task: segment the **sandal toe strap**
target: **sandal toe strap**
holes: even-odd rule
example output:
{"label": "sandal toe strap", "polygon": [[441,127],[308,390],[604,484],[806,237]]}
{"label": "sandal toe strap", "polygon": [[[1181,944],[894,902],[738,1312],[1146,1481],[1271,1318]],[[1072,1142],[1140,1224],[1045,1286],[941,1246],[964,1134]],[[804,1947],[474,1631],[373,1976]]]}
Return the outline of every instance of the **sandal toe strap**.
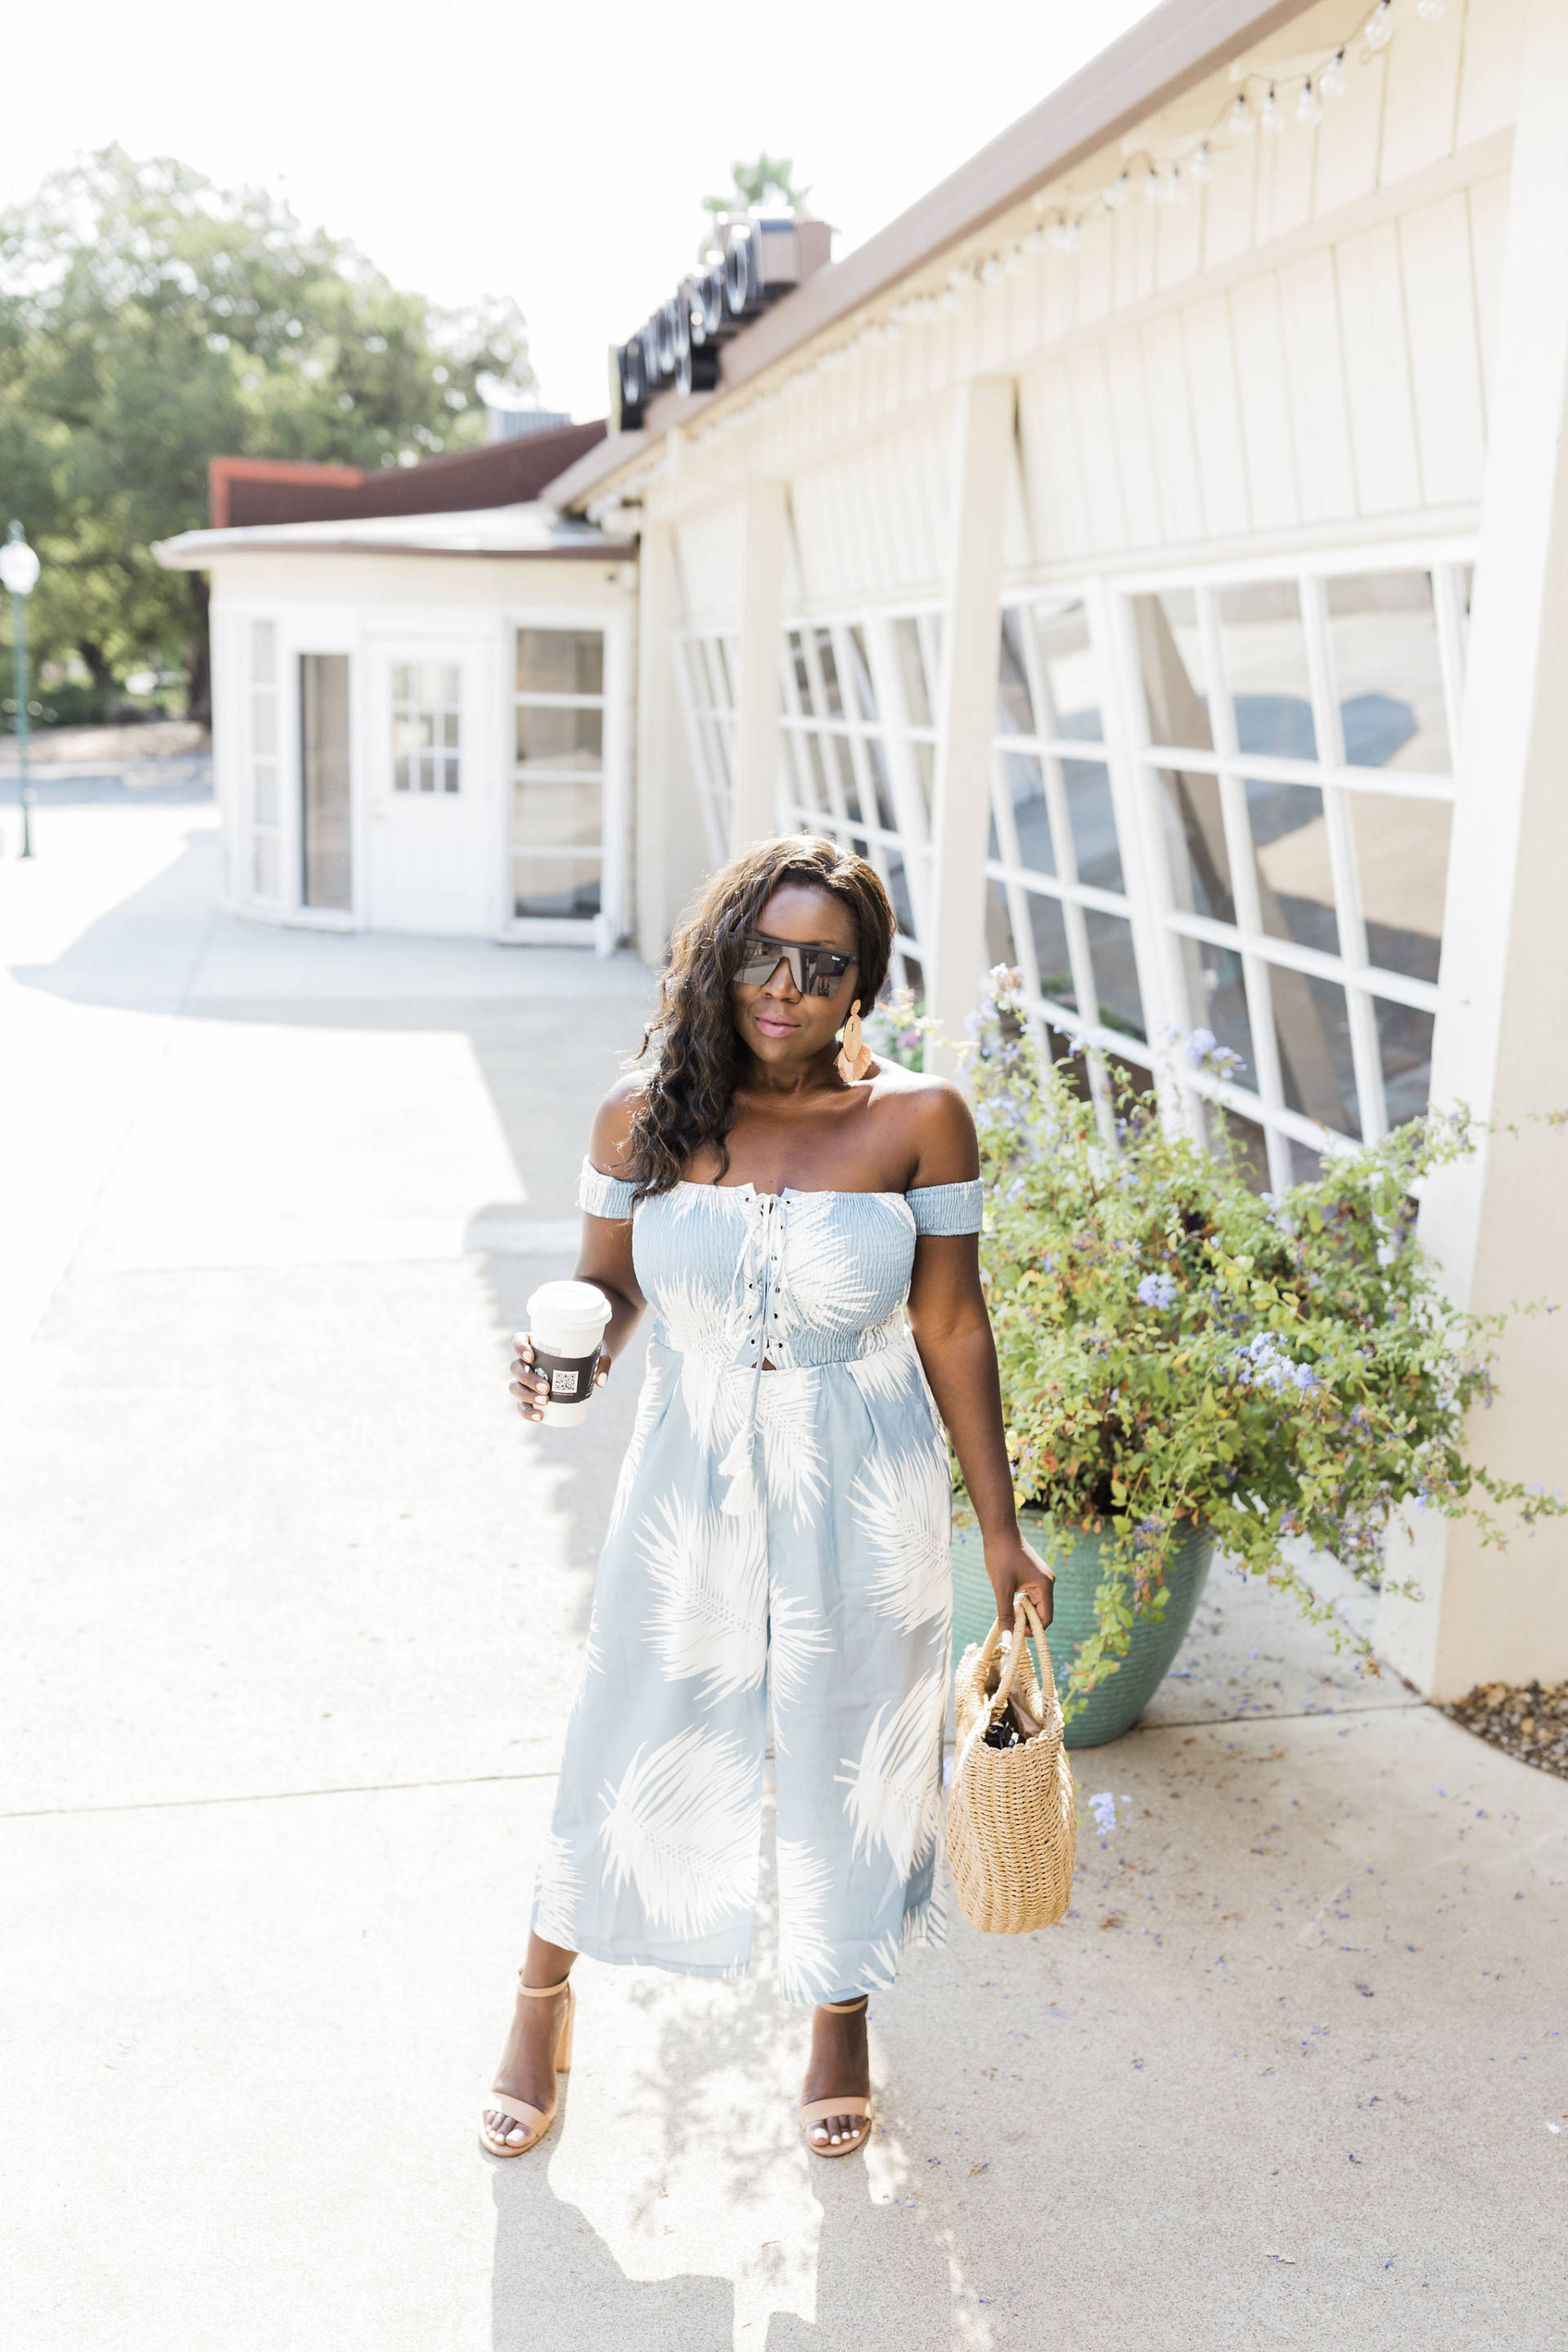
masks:
{"label": "sandal toe strap", "polygon": [[543,2127],[551,2117],[535,2106],[520,2099],[492,2090],[485,2095],[485,2109],[496,2111],[536,2132]]}
{"label": "sandal toe strap", "polygon": [[857,2095],[840,2095],[801,2104],[800,2114],[802,2122],[807,2124],[837,2115],[858,2115],[869,2119],[872,2111],[869,2098]]}

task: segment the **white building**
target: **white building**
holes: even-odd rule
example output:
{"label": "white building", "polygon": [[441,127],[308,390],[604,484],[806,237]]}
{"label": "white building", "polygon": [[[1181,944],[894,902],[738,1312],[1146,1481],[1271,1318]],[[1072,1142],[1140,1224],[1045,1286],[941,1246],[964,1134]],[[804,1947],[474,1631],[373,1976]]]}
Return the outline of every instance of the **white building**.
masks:
{"label": "white building", "polygon": [[[1568,1104],[1568,963],[1559,944],[1568,848],[1568,665],[1554,659],[1567,605],[1568,10],[1547,0],[1379,0],[1362,10],[1173,0],[876,238],[770,308],[723,345],[712,390],[659,393],[544,493],[560,515],[605,536],[601,562],[539,561],[564,606],[591,574],[605,629],[605,896],[598,936],[625,922],[651,956],[700,873],[750,837],[802,824],[834,833],[875,858],[899,906],[900,974],[957,1030],[987,963],[1017,962],[1038,1012],[1144,1068],[1168,1029],[1210,1028],[1247,1066],[1221,1096],[1276,1188],[1438,1099],[1506,1121]],[[256,706],[284,652],[363,651],[354,805],[369,880],[354,918],[518,932],[509,910],[506,765],[517,630],[543,626],[554,598],[477,559],[446,598],[401,585],[403,557],[338,556],[330,601],[304,602],[327,559],[189,536],[170,555],[213,564],[222,646],[220,749],[237,903],[264,871]],[[1417,1531],[1424,1602],[1384,1601],[1381,1645],[1422,1686],[1447,1695],[1483,1678],[1568,1675],[1568,1540],[1549,1530],[1502,1557],[1434,1525]],[[1479,1309],[1568,1289],[1561,1135],[1532,1124],[1433,1190],[1424,1218],[1457,1294]],[[440,893],[377,883],[375,831],[399,820],[400,688],[447,627],[488,805],[445,865],[411,828],[402,873],[443,875]],[[1500,1473],[1552,1482],[1563,1475],[1563,1318],[1526,1323],[1509,1342],[1485,1453]],[[626,709],[636,625],[635,793],[610,751],[611,711]],[[630,863],[618,866],[610,805],[631,809]]]}

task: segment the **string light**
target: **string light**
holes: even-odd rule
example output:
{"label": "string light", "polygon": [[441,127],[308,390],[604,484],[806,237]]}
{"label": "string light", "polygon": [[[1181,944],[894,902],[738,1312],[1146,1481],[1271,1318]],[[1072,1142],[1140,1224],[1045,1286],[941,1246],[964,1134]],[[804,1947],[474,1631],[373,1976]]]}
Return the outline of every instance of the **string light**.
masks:
{"label": "string light", "polygon": [[1109,209],[1118,210],[1125,202],[1131,187],[1130,176],[1125,168],[1103,191],[1102,199]]}
{"label": "string light", "polygon": [[1239,91],[1231,109],[1226,124],[1227,130],[1232,138],[1246,138],[1250,136],[1255,125],[1255,119],[1245,91]]}
{"label": "string light", "polygon": [[1394,29],[1392,19],[1392,0],[1378,0],[1378,5],[1363,28],[1363,37],[1369,49],[1377,50],[1385,46],[1392,37]]}
{"label": "string light", "polygon": [[1297,119],[1305,127],[1313,127],[1322,120],[1323,108],[1310,77],[1304,83],[1296,110]]}
{"label": "string light", "polygon": [[1210,184],[1214,177],[1214,166],[1208,142],[1205,138],[1201,142],[1191,161],[1188,169],[1188,178],[1200,185]]}
{"label": "string light", "polygon": [[1284,117],[1279,106],[1274,85],[1269,85],[1260,119],[1262,128],[1267,133],[1279,133],[1284,128]]}
{"label": "string light", "polygon": [[1445,14],[1446,0],[1416,0],[1416,14],[1420,20],[1427,24],[1438,22]]}
{"label": "string light", "polygon": [[1187,197],[1187,188],[1182,178],[1179,168],[1173,164],[1165,189],[1165,201],[1168,205],[1176,205],[1185,204]]}
{"label": "string light", "polygon": [[1143,190],[1145,200],[1150,205],[1156,205],[1162,202],[1164,194],[1164,188],[1157,166],[1151,161],[1144,176]]}
{"label": "string light", "polygon": [[1321,96],[1331,99],[1343,95],[1346,87],[1344,70],[1344,48],[1336,49],[1331,59],[1320,74],[1318,87]]}

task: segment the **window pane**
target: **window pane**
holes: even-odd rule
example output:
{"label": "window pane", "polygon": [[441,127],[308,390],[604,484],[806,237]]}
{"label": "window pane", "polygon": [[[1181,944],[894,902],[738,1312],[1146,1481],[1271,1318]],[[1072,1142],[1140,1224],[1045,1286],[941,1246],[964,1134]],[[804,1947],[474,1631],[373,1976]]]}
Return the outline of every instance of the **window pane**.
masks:
{"label": "window pane", "polygon": [[1096,887],[1121,894],[1125,889],[1108,772],[1098,761],[1063,761],[1062,770],[1079,879]]}
{"label": "window pane", "polygon": [[449,793],[456,793],[459,788],[459,761],[456,757],[448,755],[443,762],[443,789]]}
{"label": "window pane", "polygon": [[1076,1009],[1077,1000],[1071,976],[1069,953],[1061,904],[1057,899],[1034,892],[1026,892],[1026,900],[1033,940],[1040,993]]}
{"label": "window pane", "polygon": [[884,828],[893,832],[897,827],[884,745],[878,736],[864,739],[868,765],[871,772],[879,821]]}
{"label": "window pane", "polygon": [[1023,647],[1023,614],[1014,607],[1004,612],[1001,617],[996,707],[996,727],[998,733],[1032,735],[1037,732],[1026,673]]}
{"label": "window pane", "polygon": [[521,706],[516,710],[517,764],[597,771],[602,761],[603,712],[598,709]]}
{"label": "window pane", "polygon": [[830,777],[837,776],[844,804],[850,818],[862,823],[865,816],[847,741],[840,737],[826,736],[821,739],[823,756]]}
{"label": "window pane", "polygon": [[814,634],[827,714],[833,717],[841,717],[845,711],[830,632],[819,626]]}
{"label": "window pane", "polygon": [[1391,1129],[1425,1113],[1429,1100],[1434,1015],[1378,998],[1374,1003],[1387,1122]]}
{"label": "window pane", "polygon": [[1269,975],[1274,1004],[1283,1093],[1288,1107],[1343,1135],[1359,1139],[1362,1131],[1351,1048],[1346,993],[1340,984],[1272,965]]}
{"label": "window pane", "polygon": [[418,778],[418,788],[421,793],[434,793],[437,786],[437,763],[434,758],[426,754],[416,762]]}
{"label": "window pane", "polygon": [[1319,1181],[1324,1171],[1324,1162],[1321,1154],[1293,1139],[1286,1139],[1291,1173],[1291,1183],[1298,1184]]}
{"label": "window pane", "polygon": [[533,857],[519,854],[513,860],[514,913],[519,917],[588,919],[600,911],[600,871],[597,858],[555,858]]}
{"label": "window pane", "polygon": [[273,763],[258,761],[252,769],[253,785],[252,789],[253,820],[258,825],[276,826],[279,815],[278,771]]}
{"label": "window pane", "polygon": [[1452,809],[1447,803],[1356,793],[1350,796],[1352,824],[1370,962],[1390,971],[1435,982],[1438,975]]}
{"label": "window pane", "polygon": [[921,742],[910,746],[921,792],[928,820],[931,814],[934,800],[934,748],[931,744]]}
{"label": "window pane", "polygon": [[1098,685],[1085,606],[1079,601],[1055,610],[1037,610],[1033,616],[1039,667],[1048,708],[1040,717],[1041,731],[1075,740],[1101,740],[1102,733]]}
{"label": "window pane", "polygon": [[1104,1026],[1146,1041],[1147,1034],[1134,959],[1131,926],[1125,919],[1088,908],[1084,914],[1093,970],[1100,1020]]}
{"label": "window pane", "polygon": [[905,700],[907,719],[910,724],[922,727],[932,725],[932,703],[921,654],[918,626],[914,619],[903,618],[895,623],[895,637]]}
{"label": "window pane", "polygon": [[710,642],[710,667],[716,701],[725,711],[732,711],[735,704],[734,680],[735,666],[724,639],[715,638]]}
{"label": "window pane", "polygon": [[1200,749],[1213,749],[1195,599],[1192,590],[1173,590],[1133,599],[1133,613],[1152,741]]}
{"label": "window pane", "polygon": [[277,680],[277,625],[269,620],[254,620],[250,629],[250,671],[252,683],[258,686],[271,685]]}
{"label": "window pane", "polygon": [[456,665],[438,665],[436,671],[437,689],[433,699],[443,704],[455,705],[459,699],[459,671]]}
{"label": "window pane", "polygon": [[906,954],[901,959],[904,976],[903,984],[910,988],[918,1001],[923,998],[923,973],[921,962],[913,956]]}
{"label": "window pane", "polygon": [[874,722],[878,717],[878,710],[862,628],[854,625],[847,633],[850,667],[857,705],[862,719]]}
{"label": "window pane", "polygon": [[599,845],[602,839],[602,788],[598,780],[577,782],[552,782],[525,775],[515,782],[513,806],[513,841],[519,848]]}
{"label": "window pane", "polygon": [[516,689],[521,693],[576,694],[597,696],[603,694],[604,639],[601,632],[526,628],[518,630],[516,656]]}
{"label": "window pane", "polygon": [[1029,871],[1056,876],[1058,869],[1051,835],[1042,769],[1037,759],[1028,754],[1007,752],[1001,755],[1005,784],[1012,807],[1021,866]]}
{"label": "window pane", "polygon": [[406,754],[395,759],[395,790],[406,793],[410,788],[410,762]]}
{"label": "window pane", "polygon": [[1004,885],[993,880],[988,884],[985,907],[986,951],[990,963],[1016,967],[1018,960],[1013,931],[1006,891]]}
{"label": "window pane", "polygon": [[826,811],[832,809],[827,795],[827,781],[821,743],[816,734],[807,734],[805,739],[815,790],[819,803]]}
{"label": "window pane", "polygon": [[1317,751],[1305,641],[1297,587],[1291,581],[1227,586],[1217,592],[1221,636],[1227,683],[1232,696],[1239,750],[1277,757],[1313,759]]}
{"label": "window pane", "polygon": [[1247,779],[1245,789],[1256,857],[1262,929],[1270,935],[1330,953],[1339,953],[1340,945],[1322,795],[1318,786],[1270,783]]}
{"label": "window pane", "polygon": [[1451,767],[1431,582],[1426,572],[1407,572],[1332,580],[1327,584],[1331,642],[1347,762],[1444,774]]}
{"label": "window pane", "polygon": [[1217,778],[1199,773],[1161,771],[1159,776],[1174,902],[1178,908],[1221,922],[1235,923],[1236,914]]}
{"label": "window pane", "polygon": [[456,748],[459,741],[459,714],[453,709],[441,713],[441,725],[440,740],[447,748]]}
{"label": "window pane", "polygon": [[1237,951],[1204,940],[1182,940],[1192,1028],[1209,1030],[1218,1045],[1239,1057],[1242,1067],[1231,1075],[1237,1084],[1255,1085],[1255,1060],[1241,957]]}
{"label": "window pane", "polygon": [[256,693],[252,698],[252,750],[258,756],[269,757],[276,754],[278,748],[278,698],[274,691]]}
{"label": "window pane", "polygon": [[1224,1109],[1211,1111],[1212,1128],[1221,1130],[1229,1139],[1244,1179],[1255,1192],[1261,1193],[1271,1190],[1271,1184],[1266,1132],[1260,1123]]}
{"label": "window pane", "polygon": [[894,908],[899,930],[905,936],[912,938],[916,933],[916,925],[902,854],[898,848],[889,845],[886,850],[888,890]]}
{"label": "window pane", "polygon": [[803,637],[799,632],[789,632],[788,636],[789,656],[793,671],[796,692],[802,714],[809,717],[813,712],[809,677]]}

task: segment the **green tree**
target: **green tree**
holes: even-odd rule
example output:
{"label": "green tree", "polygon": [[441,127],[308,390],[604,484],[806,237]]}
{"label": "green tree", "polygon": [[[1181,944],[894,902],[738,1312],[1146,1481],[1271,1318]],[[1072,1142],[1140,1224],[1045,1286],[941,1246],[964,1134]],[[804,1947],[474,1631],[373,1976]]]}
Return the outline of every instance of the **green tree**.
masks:
{"label": "green tree", "polygon": [[793,180],[794,160],[786,157],[772,157],[763,150],[753,162],[734,161],[731,165],[732,186],[727,194],[704,197],[703,205],[715,226],[726,214],[743,213],[753,207],[803,212],[810,194],[808,186],[796,187]]}
{"label": "green tree", "polygon": [[0,214],[0,507],[24,520],[45,561],[32,623],[40,656],[79,655],[97,684],[109,685],[135,661],[186,670],[192,715],[207,716],[206,583],[197,574],[163,572],[151,553],[152,542],[206,520],[206,461],[216,453],[395,466],[482,438],[481,371],[530,385],[524,319],[510,301],[446,313],[394,287],[352,245],[302,226],[289,209],[263,192],[226,192],[174,160],[137,161],[115,146],[49,178],[31,200]]}

